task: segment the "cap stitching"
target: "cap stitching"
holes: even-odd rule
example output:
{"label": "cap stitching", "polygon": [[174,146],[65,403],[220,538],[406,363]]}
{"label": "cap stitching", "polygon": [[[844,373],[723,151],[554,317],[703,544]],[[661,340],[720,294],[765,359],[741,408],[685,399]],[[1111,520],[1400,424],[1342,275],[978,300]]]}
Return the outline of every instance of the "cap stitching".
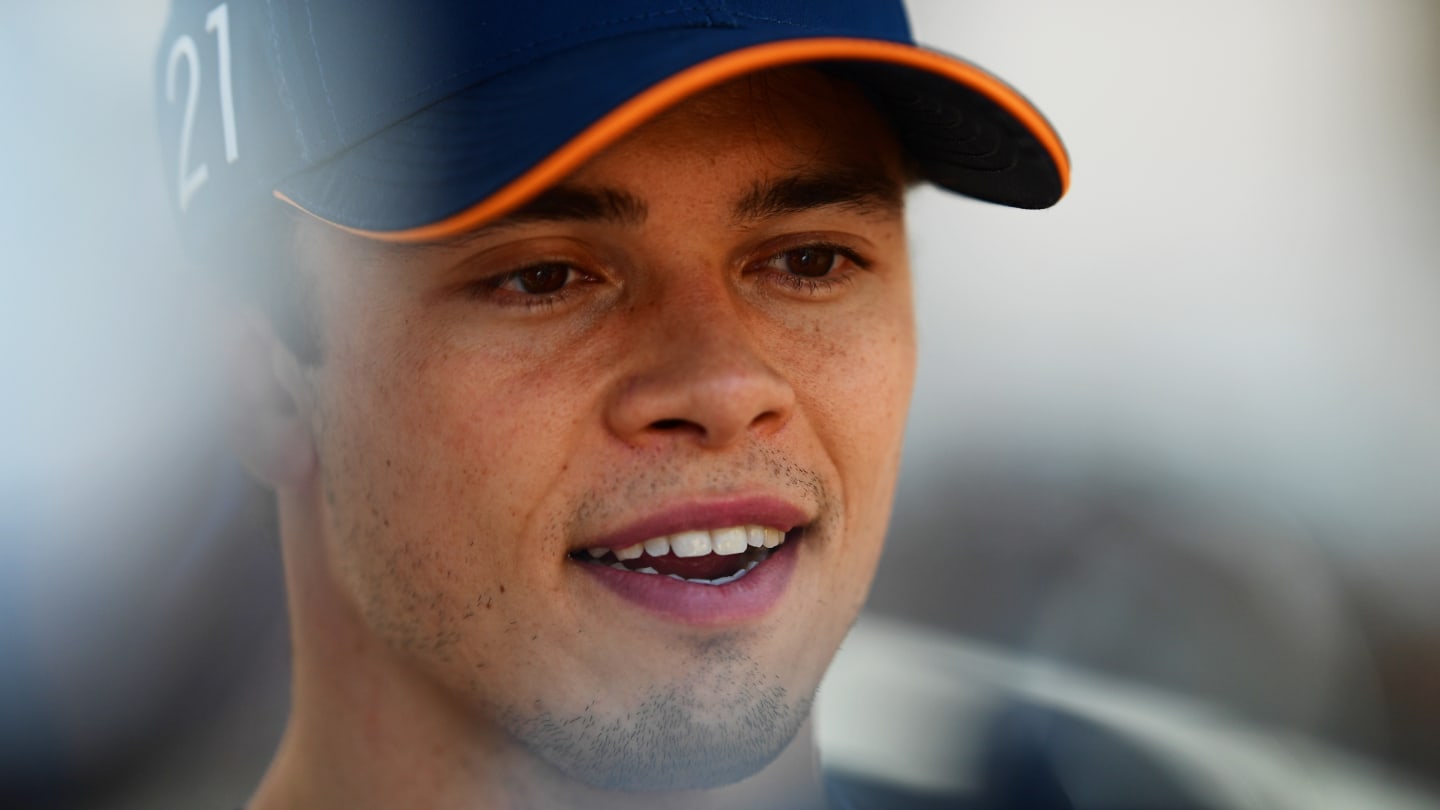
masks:
{"label": "cap stitching", "polygon": [[[307,31],[315,57],[315,63],[322,93],[334,127],[335,138],[342,145],[348,145],[341,135],[342,129],[330,95],[324,66],[320,57],[320,50],[315,35],[314,23],[310,0],[305,0],[305,6],[307,21]],[[328,142],[331,138],[324,138]]]}
{"label": "cap stitching", "polygon": [[763,22],[774,23],[804,29],[808,29],[812,27],[792,20],[763,16],[746,12],[727,9],[727,13],[739,18]]}

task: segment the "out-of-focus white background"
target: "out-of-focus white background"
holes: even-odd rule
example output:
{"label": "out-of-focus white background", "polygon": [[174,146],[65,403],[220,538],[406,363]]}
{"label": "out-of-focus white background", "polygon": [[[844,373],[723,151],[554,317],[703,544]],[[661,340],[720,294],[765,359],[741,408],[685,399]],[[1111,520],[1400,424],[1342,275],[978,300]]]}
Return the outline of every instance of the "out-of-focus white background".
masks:
{"label": "out-of-focus white background", "polygon": [[[1415,781],[1440,779],[1440,474],[1440,5],[1426,0],[1111,0],[1088,3],[911,1],[918,39],[991,68],[1024,91],[1059,127],[1075,162],[1071,196],[1047,213],[1008,210],[921,190],[910,203],[923,357],[890,546],[871,600],[873,617],[909,621],[1009,656],[1048,661],[1205,703],[1259,729],[1322,741]],[[285,622],[273,537],[264,532],[264,510],[225,458],[215,406],[218,374],[194,300],[203,293],[174,246],[153,130],[152,66],[165,10],[162,1],[75,2],[0,7],[0,244],[5,282],[0,350],[0,786],[93,806],[233,806],[258,775],[284,712]]]}

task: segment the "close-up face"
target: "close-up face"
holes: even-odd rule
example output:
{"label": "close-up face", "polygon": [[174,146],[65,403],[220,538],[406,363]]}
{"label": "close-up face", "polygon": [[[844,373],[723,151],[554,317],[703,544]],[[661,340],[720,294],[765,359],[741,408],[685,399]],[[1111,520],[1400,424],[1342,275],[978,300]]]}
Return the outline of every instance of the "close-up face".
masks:
{"label": "close-up face", "polygon": [[383,244],[308,220],[298,227],[296,251],[311,289],[323,359],[306,371],[301,405],[312,429],[319,469],[318,525],[330,573],[369,631],[475,718],[567,775],[594,785],[641,789],[721,785],[755,772],[780,752],[804,721],[817,684],[866,597],[889,517],[915,360],[911,289],[903,220],[904,168],[894,137],[858,91],[811,71],[791,71],[742,80],[685,101],[597,155],[563,182],[510,216],[455,239],[420,245]]}

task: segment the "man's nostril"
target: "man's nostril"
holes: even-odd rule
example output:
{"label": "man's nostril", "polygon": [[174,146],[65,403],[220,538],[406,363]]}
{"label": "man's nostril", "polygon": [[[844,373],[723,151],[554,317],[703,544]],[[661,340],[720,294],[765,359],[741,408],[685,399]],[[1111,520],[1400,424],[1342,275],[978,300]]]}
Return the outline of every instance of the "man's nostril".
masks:
{"label": "man's nostril", "polygon": [[652,427],[657,430],[668,431],[681,430],[693,424],[682,419],[663,419],[652,423]]}

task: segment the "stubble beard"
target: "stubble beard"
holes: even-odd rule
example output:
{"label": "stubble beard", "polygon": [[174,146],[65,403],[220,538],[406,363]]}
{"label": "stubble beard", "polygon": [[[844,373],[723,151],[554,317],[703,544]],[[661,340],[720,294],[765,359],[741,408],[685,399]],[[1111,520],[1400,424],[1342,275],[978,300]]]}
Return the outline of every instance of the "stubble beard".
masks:
{"label": "stubble beard", "polygon": [[602,716],[588,709],[567,716],[543,709],[525,714],[511,709],[502,718],[507,730],[522,746],[570,779],[597,789],[638,792],[713,788],[733,784],[759,772],[776,759],[795,738],[809,714],[814,695],[793,695],[774,673],[766,673],[754,659],[723,644],[711,646],[685,675],[683,683],[653,690],[638,706],[621,716]]}

